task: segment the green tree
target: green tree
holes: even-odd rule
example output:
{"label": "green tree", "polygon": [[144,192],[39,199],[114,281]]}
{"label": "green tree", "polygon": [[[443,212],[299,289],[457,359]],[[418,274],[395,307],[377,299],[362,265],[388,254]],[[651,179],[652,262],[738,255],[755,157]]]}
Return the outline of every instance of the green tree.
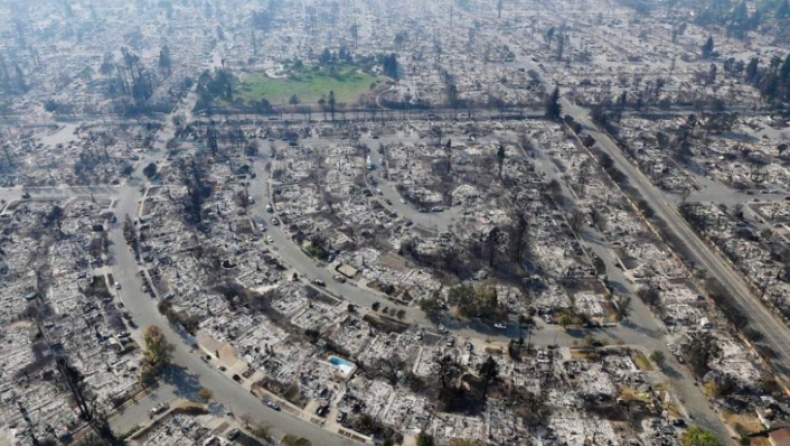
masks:
{"label": "green tree", "polygon": [[432,319],[436,317],[440,314],[442,310],[442,306],[437,296],[434,295],[419,302],[420,309],[424,312],[429,319]]}
{"label": "green tree", "polygon": [[650,355],[650,359],[660,368],[661,368],[665,365],[666,359],[665,354],[661,351],[660,350],[656,350]]}
{"label": "green tree", "polygon": [[299,437],[294,436],[289,434],[284,437],[281,442],[281,446],[311,446],[311,442],[305,438]]}
{"label": "green tree", "polygon": [[148,381],[160,375],[164,368],[170,365],[172,359],[172,355],[175,348],[174,345],[168,342],[161,329],[155,325],[151,325],[146,330],[144,334],[144,341],[146,348],[144,355],[143,380]]}
{"label": "green tree", "polygon": [[566,330],[568,326],[572,325],[574,321],[573,318],[572,314],[568,311],[563,311],[565,312],[561,313],[557,319],[557,323]]}
{"label": "green tree", "polygon": [[545,107],[545,114],[546,118],[556,121],[560,121],[562,112],[562,107],[560,103],[560,94],[559,87],[555,87],[552,93],[546,102]]}
{"label": "green tree", "polygon": [[433,436],[426,433],[426,432],[422,431],[418,434],[417,441],[417,446],[433,446],[435,445],[435,441]]}
{"label": "green tree", "polygon": [[683,446],[721,446],[722,444],[716,436],[711,432],[695,426],[686,431],[683,436]]}
{"label": "green tree", "polygon": [[298,105],[300,102],[300,100],[296,94],[293,94],[289,100],[289,104],[294,105]]}

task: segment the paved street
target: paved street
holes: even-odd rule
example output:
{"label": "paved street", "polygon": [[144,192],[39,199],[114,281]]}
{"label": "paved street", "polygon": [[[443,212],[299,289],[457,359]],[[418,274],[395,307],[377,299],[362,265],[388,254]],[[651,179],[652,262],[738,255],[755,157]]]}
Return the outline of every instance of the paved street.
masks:
{"label": "paved street", "polygon": [[[169,118],[158,136],[155,148],[139,162],[130,182],[120,187],[69,187],[0,189],[0,199],[8,202],[19,199],[27,191],[35,199],[97,195],[117,197],[115,212],[119,222],[111,230],[113,275],[122,286],[121,300],[140,328],[158,324],[175,344],[174,370],[154,392],[113,417],[112,425],[119,432],[124,432],[145,421],[151,408],[160,402],[183,398],[194,399],[199,388],[206,387],[212,390],[217,401],[236,414],[249,414],[253,419],[276,427],[278,431],[300,435],[320,445],[339,445],[351,443],[312,424],[287,414],[267,409],[258,398],[205,362],[193,350],[194,342],[189,336],[176,332],[158,312],[157,301],[142,291],[142,279],[138,274],[140,266],[123,238],[121,223],[126,215],[135,216],[143,190],[142,168],[151,162],[160,163],[166,154],[164,144],[175,132]],[[716,432],[722,438],[729,438],[729,433],[712,410],[685,367],[680,366],[666,347],[662,326],[654,318],[650,310],[635,296],[633,287],[617,265],[617,260],[603,236],[593,229],[586,227],[581,235],[583,246],[603,259],[607,269],[608,278],[619,294],[634,297],[632,315],[627,323],[594,330],[566,330],[554,325],[541,326],[530,334],[530,341],[537,345],[571,345],[589,334],[639,347],[647,354],[656,350],[663,351],[668,359],[667,374],[676,392],[697,423]],[[590,122],[586,110],[565,102],[563,111],[585,126],[585,131],[593,136],[653,207],[695,254],[702,265],[737,294],[739,300],[754,320],[762,320],[766,336],[782,356],[783,362],[788,359],[790,331],[753,299],[739,275],[698,239],[673,209],[678,197],[668,196],[656,188],[622,155],[613,142]],[[375,302],[405,310],[407,322],[433,329],[434,325],[418,308],[397,306],[376,292],[332,279],[333,273],[301,251],[281,226],[274,226],[264,206],[271,202],[271,181],[264,169],[264,159],[270,159],[269,149],[262,149],[254,168],[257,175],[251,182],[250,193],[255,199],[250,212],[266,222],[268,233],[275,240],[270,246],[286,265],[306,279],[322,279],[327,285],[325,291],[367,309]],[[419,213],[411,206],[402,202],[393,184],[381,177],[381,169],[376,169],[372,173],[382,194],[374,196],[386,207],[411,220],[417,225],[433,231],[446,231],[458,220],[460,209],[438,213]],[[735,194],[707,183],[704,189],[692,195],[688,200],[713,201],[733,204],[749,202],[756,197],[746,194]],[[505,331],[447,323],[454,336],[507,342]],[[360,140],[370,146],[372,163],[381,166],[378,144],[403,140],[405,135],[374,140],[368,135]],[[547,179],[560,179],[556,167],[545,156],[535,158],[537,168],[546,174]],[[784,200],[784,194],[761,194],[759,200]],[[192,93],[181,108],[189,113],[197,97]],[[306,142],[316,146],[327,145],[331,141],[310,139]],[[562,182],[566,195],[572,194]],[[140,331],[134,335],[140,341]]]}

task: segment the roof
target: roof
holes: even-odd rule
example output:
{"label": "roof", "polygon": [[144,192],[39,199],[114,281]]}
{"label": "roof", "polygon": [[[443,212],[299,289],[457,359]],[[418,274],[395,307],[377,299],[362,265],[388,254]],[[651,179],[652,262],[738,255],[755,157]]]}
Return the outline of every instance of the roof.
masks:
{"label": "roof", "polygon": [[344,264],[337,267],[337,271],[349,278],[353,278],[358,273],[357,269],[349,265],[345,264]]}
{"label": "roof", "polygon": [[769,434],[772,444],[776,446],[790,446],[790,429],[784,428],[773,431]]}

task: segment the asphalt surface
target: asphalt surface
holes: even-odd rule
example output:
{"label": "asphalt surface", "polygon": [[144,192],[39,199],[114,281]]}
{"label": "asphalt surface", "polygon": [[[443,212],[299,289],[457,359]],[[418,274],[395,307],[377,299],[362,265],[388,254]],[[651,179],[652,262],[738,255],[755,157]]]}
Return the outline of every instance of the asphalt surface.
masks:
{"label": "asphalt surface", "polygon": [[[210,389],[214,395],[213,399],[238,416],[248,414],[253,421],[273,426],[274,432],[294,434],[307,439],[314,444],[335,446],[356,444],[308,422],[287,414],[267,408],[258,398],[202,359],[194,350],[194,341],[187,334],[177,332],[157,310],[157,301],[143,291],[143,280],[139,274],[140,267],[132,251],[123,237],[122,224],[126,215],[134,217],[144,189],[133,183],[119,188],[115,215],[118,221],[111,230],[111,252],[114,262],[112,269],[114,278],[121,284],[120,299],[141,331],[151,325],[158,325],[175,347],[173,358],[173,370],[167,374],[152,395],[133,405],[112,419],[111,424],[117,432],[124,432],[146,420],[148,411],[159,402],[170,401],[176,397],[197,400],[196,393],[202,387]],[[141,170],[150,162],[160,162],[165,155],[164,144],[172,135],[174,130],[172,122],[168,120],[166,126],[159,135],[156,146],[152,152],[139,166],[133,177],[143,178]],[[193,94],[184,108],[189,111],[195,99]],[[141,341],[141,334],[137,331],[136,338]]]}
{"label": "asphalt surface", "polygon": [[[254,422],[262,422],[274,426],[275,430],[304,437],[316,444],[331,445],[355,444],[301,419],[266,408],[261,401],[199,357],[189,336],[179,333],[158,313],[156,300],[143,292],[138,262],[123,238],[121,223],[126,215],[134,216],[143,190],[141,169],[150,162],[161,162],[165,155],[164,144],[173,134],[172,122],[168,121],[158,137],[155,149],[140,162],[131,182],[121,187],[64,187],[27,189],[37,199],[78,196],[114,196],[118,199],[115,211],[118,221],[111,232],[114,277],[122,284],[121,300],[141,330],[150,325],[158,325],[175,345],[174,369],[155,391],[113,418],[111,422],[116,431],[124,432],[145,421],[151,408],[158,403],[179,398],[196,399],[196,391],[202,387],[212,389],[215,400],[236,414],[249,414]],[[790,357],[790,330],[754,299],[739,274],[707,247],[685,223],[674,209],[677,198],[669,197],[657,188],[625,158],[611,139],[590,122],[587,110],[564,101],[564,112],[582,124],[585,129],[614,160],[656,212],[689,247],[702,265],[734,293],[753,321],[759,321],[768,340],[780,355],[783,365]],[[678,364],[666,346],[662,327],[657,323],[650,310],[638,299],[634,298],[628,323],[592,330],[565,330],[553,325],[543,325],[529,334],[530,342],[537,345],[571,345],[589,334],[641,347],[645,352],[663,351],[667,359],[666,373],[688,411],[694,415],[696,423],[714,431],[722,438],[729,438],[729,433],[712,410],[685,367]],[[327,284],[324,291],[368,309],[374,303],[405,310],[407,321],[430,329],[435,326],[418,308],[397,306],[375,291],[333,281],[334,273],[302,252],[280,226],[274,226],[264,206],[271,202],[271,181],[263,167],[269,155],[265,148],[254,166],[257,177],[251,181],[250,194],[256,199],[250,210],[253,215],[266,222],[267,233],[274,239],[270,247],[287,265],[306,279],[321,279]],[[437,213],[418,213],[410,205],[403,203],[391,183],[380,177],[381,169],[372,171],[383,194],[374,197],[389,209],[427,229],[435,231],[448,230],[457,219],[457,211]],[[581,235],[583,246],[601,257],[607,266],[608,281],[616,285],[619,294],[633,296],[633,287],[617,266],[616,258],[602,235],[588,227]],[[731,204],[745,204],[754,200],[755,196],[714,188],[707,188],[689,197],[689,201],[713,201]],[[483,326],[472,327],[447,325],[457,337],[506,341],[509,333]],[[22,188],[0,189],[0,199],[8,202],[19,199],[23,193]],[[382,165],[377,149],[382,140],[373,140],[369,136],[361,140],[371,146],[373,164]],[[535,163],[551,178],[559,176],[553,163],[538,159]],[[784,194],[760,194],[760,201],[784,200]],[[191,94],[183,108],[189,111],[196,98]]]}
{"label": "asphalt surface", "polygon": [[628,176],[630,184],[635,187],[646,201],[650,203],[657,216],[665,222],[670,230],[682,241],[698,263],[706,269],[710,275],[718,279],[733,295],[752,321],[757,324],[766,337],[766,339],[779,355],[775,362],[786,367],[790,358],[790,329],[759,302],[740,275],[727,261],[723,259],[696,235],[677,211],[675,205],[667,200],[663,192],[653,185],[645,175],[625,157],[613,141],[605,134],[601,132],[590,121],[585,111],[565,103],[564,112],[569,114],[578,122],[584,126],[584,134],[589,134],[595,138],[599,147],[611,156],[617,168]]}

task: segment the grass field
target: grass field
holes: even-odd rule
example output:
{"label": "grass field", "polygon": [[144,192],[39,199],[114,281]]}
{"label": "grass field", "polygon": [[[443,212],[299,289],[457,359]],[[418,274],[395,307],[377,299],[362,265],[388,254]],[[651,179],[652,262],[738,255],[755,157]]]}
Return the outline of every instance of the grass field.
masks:
{"label": "grass field", "polygon": [[337,104],[353,104],[359,101],[361,94],[371,94],[377,88],[383,85],[386,79],[357,71],[355,67],[345,66],[339,66],[332,73],[328,68],[306,67],[299,70],[292,69],[286,78],[271,78],[262,73],[245,76],[235,87],[234,96],[240,98],[245,101],[266,99],[275,107],[284,103],[287,105],[293,94],[297,96],[301,104],[316,104],[322,97],[328,99],[329,92],[333,90]]}

